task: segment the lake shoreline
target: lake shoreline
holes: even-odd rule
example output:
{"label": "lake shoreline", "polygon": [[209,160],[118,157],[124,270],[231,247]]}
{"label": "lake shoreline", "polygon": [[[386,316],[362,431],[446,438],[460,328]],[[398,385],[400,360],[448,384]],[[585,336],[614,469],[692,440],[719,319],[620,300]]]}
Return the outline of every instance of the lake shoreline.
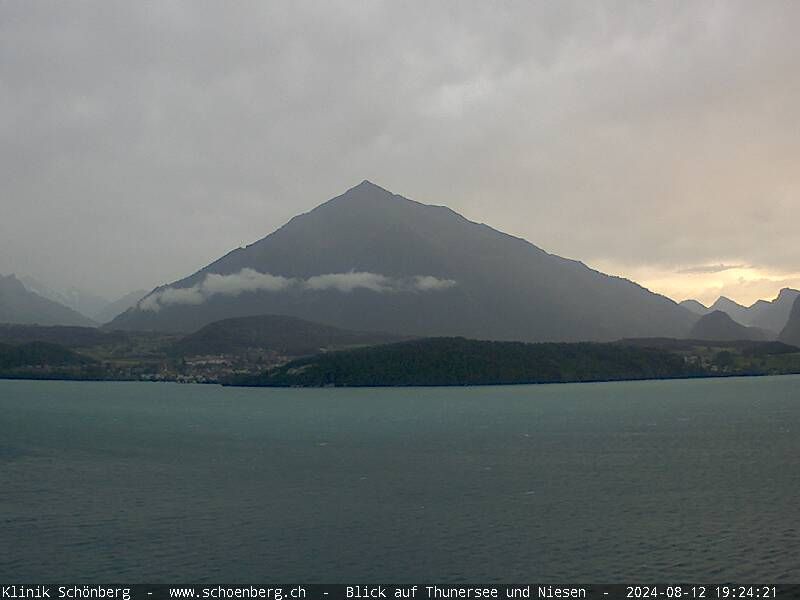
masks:
{"label": "lake shoreline", "polygon": [[549,386],[583,384],[621,383],[667,381],[683,381],[732,379],[739,378],[746,379],[770,377],[785,377],[798,376],[800,373],[752,373],[710,374],[690,376],[630,378],[624,379],[591,379],[556,381],[499,382],[494,383],[428,384],[411,383],[407,384],[361,385],[265,385],[231,383],[219,381],[182,381],[171,379],[162,380],[127,378],[87,378],[63,376],[40,377],[0,375],[0,381],[33,381],[95,383],[136,383],[216,386],[224,388],[265,389],[372,389],[443,388],[513,387],[524,386]]}

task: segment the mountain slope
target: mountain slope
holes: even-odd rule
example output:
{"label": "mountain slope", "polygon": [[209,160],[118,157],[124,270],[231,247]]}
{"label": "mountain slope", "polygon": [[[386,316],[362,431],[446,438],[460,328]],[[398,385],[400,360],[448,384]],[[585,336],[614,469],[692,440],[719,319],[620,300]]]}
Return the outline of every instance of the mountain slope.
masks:
{"label": "mountain slope", "polygon": [[267,350],[290,356],[298,356],[317,353],[324,349],[380,344],[401,341],[401,336],[389,334],[351,331],[282,315],[261,315],[259,316],[232,318],[212,323],[178,341],[173,347],[174,352],[185,355],[210,354],[237,354],[250,350]]}
{"label": "mountain slope", "polygon": [[0,276],[0,323],[91,326],[95,324],[91,320],[72,309],[38,295],[30,291],[13,274],[8,276]]}
{"label": "mountain slope", "polygon": [[99,323],[106,323],[112,320],[117,316],[136,305],[137,302],[148,294],[148,290],[137,290],[127,294],[116,300],[108,303],[91,316]]}
{"label": "mountain slope", "polygon": [[155,290],[132,309],[112,321],[107,327],[191,332],[219,319],[260,314],[284,314],[355,330],[391,331],[414,336],[467,336],[475,338],[532,341],[614,340],[623,337],[656,336],[683,337],[697,318],[688,310],[627,280],[601,274],[579,262],[551,255],[526,241],[470,221],[447,208],[416,203],[366,181],[307,213],[296,217],[270,235],[249,246],[235,250],[187,278]]}
{"label": "mountain slope", "polygon": [[689,310],[693,313],[701,316],[709,313],[712,310],[698,301],[693,299],[688,299],[678,303]]}
{"label": "mountain slope", "polygon": [[716,310],[700,318],[689,333],[688,338],[694,340],[727,341],[749,340],[754,341],[763,341],[769,338],[768,333],[760,329],[744,326],[737,322],[727,313],[720,310]]}
{"label": "mountain slope", "polygon": [[800,346],[800,297],[795,299],[791,313],[787,322],[779,337],[779,340],[785,343],[797,346]]}
{"label": "mountain slope", "polygon": [[27,344],[15,345],[0,344],[0,370],[35,366],[60,367],[60,366],[94,364],[94,360],[90,358],[76,353],[71,350],[59,345],[45,342],[32,342]]}

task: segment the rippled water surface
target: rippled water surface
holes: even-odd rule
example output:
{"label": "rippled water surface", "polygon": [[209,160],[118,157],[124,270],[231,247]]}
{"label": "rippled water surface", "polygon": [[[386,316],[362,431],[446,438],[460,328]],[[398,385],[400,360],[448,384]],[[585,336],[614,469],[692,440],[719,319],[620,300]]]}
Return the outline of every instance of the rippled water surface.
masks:
{"label": "rippled water surface", "polygon": [[167,582],[402,582],[419,581],[592,582],[708,580],[800,581],[800,377],[770,378],[511,387],[330,390],[262,390],[164,384],[0,381],[0,580]]}

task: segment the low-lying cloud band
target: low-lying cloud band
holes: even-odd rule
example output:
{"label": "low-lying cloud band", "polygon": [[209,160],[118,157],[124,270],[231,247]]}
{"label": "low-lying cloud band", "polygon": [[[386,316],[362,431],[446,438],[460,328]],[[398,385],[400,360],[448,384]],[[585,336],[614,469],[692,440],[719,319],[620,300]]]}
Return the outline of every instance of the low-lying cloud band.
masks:
{"label": "low-lying cloud band", "polygon": [[347,293],[360,289],[381,293],[414,292],[432,292],[444,290],[455,286],[457,282],[451,279],[443,279],[430,275],[419,275],[403,278],[395,278],[376,273],[351,271],[343,273],[332,273],[313,276],[306,279],[300,278],[290,278],[245,268],[237,273],[228,275],[208,274],[201,282],[190,287],[180,288],[169,287],[152,293],[140,301],[137,306],[141,310],[157,312],[164,306],[179,304],[194,305],[201,304],[214,295],[237,296],[246,292],[282,292],[291,289],[314,291],[322,291],[329,290]]}

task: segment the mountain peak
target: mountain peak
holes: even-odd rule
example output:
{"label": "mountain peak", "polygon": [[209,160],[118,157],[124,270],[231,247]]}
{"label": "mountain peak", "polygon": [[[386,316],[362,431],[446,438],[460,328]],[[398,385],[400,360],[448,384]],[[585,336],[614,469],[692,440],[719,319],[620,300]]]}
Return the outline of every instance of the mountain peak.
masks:
{"label": "mountain peak", "polygon": [[712,308],[719,305],[729,305],[742,306],[737,302],[731,299],[726,296],[720,296],[711,307]]}
{"label": "mountain peak", "polygon": [[360,183],[348,189],[340,195],[319,206],[335,205],[352,202],[373,203],[377,201],[383,201],[391,199],[400,199],[401,197],[382,187],[366,179]]}
{"label": "mountain peak", "polygon": [[363,180],[362,182],[348,189],[343,193],[318,206],[307,214],[324,214],[326,219],[332,218],[337,219],[347,218],[354,219],[363,219],[368,214],[387,223],[395,218],[397,214],[411,209],[434,208],[399,195],[368,180]]}
{"label": "mountain peak", "polygon": [[345,195],[350,192],[356,191],[363,192],[376,192],[394,195],[394,194],[385,188],[374,183],[366,179],[364,179],[361,183],[349,189],[345,193]]}

